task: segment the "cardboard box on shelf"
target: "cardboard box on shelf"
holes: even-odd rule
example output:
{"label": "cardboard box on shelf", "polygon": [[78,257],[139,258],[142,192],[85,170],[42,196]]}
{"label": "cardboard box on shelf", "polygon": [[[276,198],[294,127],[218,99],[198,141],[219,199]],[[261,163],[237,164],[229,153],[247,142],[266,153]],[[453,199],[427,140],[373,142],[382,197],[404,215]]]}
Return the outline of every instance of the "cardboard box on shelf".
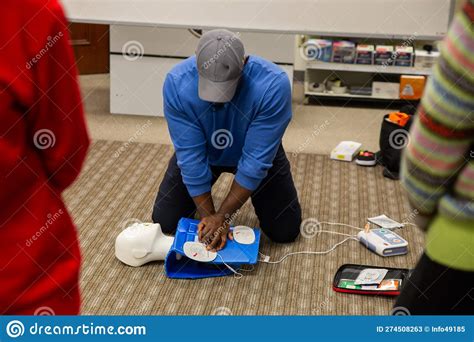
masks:
{"label": "cardboard box on shelf", "polygon": [[356,48],[356,64],[373,64],[374,50],[374,45],[364,44],[358,44]]}
{"label": "cardboard box on shelf", "polygon": [[420,68],[431,68],[436,62],[439,57],[440,53],[437,51],[431,51],[429,52],[425,50],[416,50],[415,53],[415,61],[414,63],[415,67]]}
{"label": "cardboard box on shelf", "polygon": [[382,82],[374,81],[372,84],[372,96],[374,97],[392,99],[399,99],[400,83],[390,82]]}
{"label": "cardboard box on shelf", "polygon": [[334,42],[333,43],[333,51],[332,60],[333,62],[342,63],[348,63],[350,64],[354,63],[355,57],[355,43],[354,43],[350,41],[336,41]]}
{"label": "cardboard box on shelf", "polygon": [[395,59],[394,64],[397,66],[402,66],[409,67],[413,66],[413,47],[409,46],[396,46],[395,49]]}
{"label": "cardboard box on shelf", "polygon": [[385,45],[377,45],[375,49],[374,58],[374,64],[379,65],[392,65],[393,61],[392,59],[392,55],[394,52],[394,48],[393,46]]}
{"label": "cardboard box on shelf", "polygon": [[424,76],[406,75],[402,75],[400,78],[400,99],[405,99],[416,100],[420,99],[423,93],[425,85],[426,80]]}

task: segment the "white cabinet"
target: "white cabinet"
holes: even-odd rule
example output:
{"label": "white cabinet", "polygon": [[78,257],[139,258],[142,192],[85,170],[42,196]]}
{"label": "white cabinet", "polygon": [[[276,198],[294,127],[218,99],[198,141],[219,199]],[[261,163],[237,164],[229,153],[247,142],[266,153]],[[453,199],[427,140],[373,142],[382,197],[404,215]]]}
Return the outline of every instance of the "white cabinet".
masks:
{"label": "white cabinet", "polygon": [[282,34],[262,33],[243,32],[239,34],[244,46],[246,54],[251,55],[256,55],[272,61],[276,63],[280,63],[293,64],[294,58],[294,45],[295,35]]}
{"label": "white cabinet", "polygon": [[142,57],[136,60],[127,60],[121,55],[110,55],[110,85],[111,89],[110,94],[111,113],[118,114],[128,114],[158,116],[163,116],[163,109],[162,90],[164,81],[167,74],[174,65],[183,59],[168,58]]}
{"label": "white cabinet", "polygon": [[[199,39],[193,35],[188,30],[182,29],[151,27],[110,25],[110,52],[121,53],[124,46],[131,41],[137,41],[143,48],[144,55],[182,57],[188,57],[194,54]],[[257,55],[277,63],[293,64],[294,56],[294,35],[287,34],[242,32],[238,34],[244,44],[246,54],[250,54]]]}
{"label": "white cabinet", "polygon": [[143,48],[143,54],[150,56],[184,57],[188,57],[194,54],[199,39],[193,35],[187,30],[183,29],[178,29],[154,27],[126,26],[110,25],[110,52],[121,53],[123,48],[127,43],[135,41],[139,43]]}
{"label": "white cabinet", "polygon": [[[110,25],[110,86],[111,114],[124,114],[158,116],[163,116],[162,88],[166,75],[173,66],[188,57],[194,54],[199,39],[185,29],[112,25]],[[294,45],[294,35],[244,32],[240,36],[245,46],[246,54],[257,55],[277,63],[281,63],[280,67],[287,73],[291,82],[293,75]],[[140,56],[123,56],[124,51],[136,53]]]}

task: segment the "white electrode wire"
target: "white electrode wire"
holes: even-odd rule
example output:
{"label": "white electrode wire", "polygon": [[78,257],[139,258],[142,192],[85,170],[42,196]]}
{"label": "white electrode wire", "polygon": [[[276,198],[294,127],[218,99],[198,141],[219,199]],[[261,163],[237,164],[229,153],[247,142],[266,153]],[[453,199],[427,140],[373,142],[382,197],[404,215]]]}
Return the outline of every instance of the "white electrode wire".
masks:
{"label": "white electrode wire", "polygon": [[333,231],[320,230],[322,231],[317,231],[317,234],[322,233],[327,233],[331,234],[344,236],[351,237],[355,237],[355,235],[342,233]]}
{"label": "white electrode wire", "polygon": [[[324,251],[314,252],[316,251],[305,251],[295,252],[289,253],[285,255],[280,259],[276,261],[269,261],[269,257],[259,252],[259,254],[265,259],[261,259],[258,261],[270,264],[278,264],[282,262],[290,256],[297,255],[305,254],[314,255],[322,255],[327,254],[335,250],[339,246],[350,240],[360,241],[359,240],[356,235],[347,234],[333,231],[321,230],[316,233],[327,233],[336,235],[347,236],[345,239],[336,244],[328,250]],[[328,222],[322,221],[324,222],[318,222],[320,225],[324,224],[336,226],[342,226],[352,228],[361,231],[366,229],[348,224],[333,222]],[[416,226],[415,224],[408,222],[404,222],[403,225],[409,225]]]}
{"label": "white electrode wire", "polygon": [[239,271],[244,272],[250,272],[254,271],[254,265],[250,265],[251,267],[247,269],[245,268],[240,268]]}
{"label": "white electrode wire", "polygon": [[[305,254],[316,255],[322,255],[327,254],[331,252],[344,243],[349,240],[353,240],[358,241],[356,235],[347,234],[333,231],[323,230],[319,230],[321,231],[317,231],[317,234],[321,233],[325,233],[343,236],[346,236],[346,238],[333,246],[329,250],[323,251],[306,251],[294,252],[287,254],[277,261],[270,261],[267,259],[268,257],[259,252],[259,254],[265,258],[258,261],[271,264],[276,264],[280,263],[290,256],[297,255]],[[319,224],[324,224],[342,226],[346,226],[354,229],[361,230],[365,230],[362,228],[342,223],[328,222],[319,222]]]}
{"label": "white electrode wire", "polygon": [[[329,249],[325,251],[306,251],[294,252],[284,255],[280,260],[274,261],[270,261],[265,258],[270,258],[259,252],[259,254],[266,259],[261,259],[258,261],[270,264],[277,264],[282,262],[290,256],[307,254],[308,255],[322,255],[327,254],[335,250],[339,246],[343,244],[349,240],[359,241],[355,235],[348,234],[332,231],[325,230],[321,230],[316,232],[317,234],[321,233],[325,233],[343,236],[347,237],[333,246]],[[239,279],[243,277],[243,274],[238,271],[247,272],[251,272],[254,269],[252,264],[251,269],[241,269],[237,271],[225,262],[221,255],[217,254],[217,255],[221,260],[224,265],[233,273],[235,278]],[[364,228],[342,223],[330,222],[319,222],[319,224],[323,224],[348,227],[359,230],[364,230]]]}
{"label": "white electrode wire", "polygon": [[234,273],[234,277],[238,279],[242,278],[243,276],[243,274],[237,271],[225,262],[221,255],[217,254],[217,256],[219,256],[223,263],[228,269]]}
{"label": "white electrode wire", "polygon": [[[349,240],[353,240],[358,241],[357,237],[351,236],[350,236],[339,242],[329,249],[325,251],[316,252],[314,251],[306,251],[294,252],[287,254],[280,259],[281,260],[273,261],[265,261],[263,258],[258,261],[270,264],[277,264],[282,262],[287,258],[290,256],[295,255],[305,254],[318,255],[322,255],[327,254],[331,252],[344,243]],[[261,255],[265,257],[266,256],[259,252]]]}
{"label": "white electrode wire", "polygon": [[319,222],[319,224],[325,224],[339,226],[343,226],[348,227],[359,230],[364,230],[364,228],[359,227],[347,224],[342,223],[330,222]]}
{"label": "white electrode wire", "polygon": [[[325,224],[337,226],[343,226],[348,227],[359,230],[365,230],[365,228],[363,228],[347,224],[342,223],[330,222],[319,222],[319,224]],[[416,227],[417,227],[417,225],[411,222],[403,222],[400,224],[404,226],[406,225],[410,225]],[[400,228],[404,228],[402,227],[397,227]]]}

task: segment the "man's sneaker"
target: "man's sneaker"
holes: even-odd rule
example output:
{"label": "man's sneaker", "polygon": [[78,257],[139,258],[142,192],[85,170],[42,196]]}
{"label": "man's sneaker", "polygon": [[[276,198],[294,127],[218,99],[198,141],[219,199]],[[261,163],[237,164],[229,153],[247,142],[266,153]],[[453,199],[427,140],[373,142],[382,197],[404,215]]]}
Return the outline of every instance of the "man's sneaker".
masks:
{"label": "man's sneaker", "polygon": [[358,165],[365,166],[375,166],[376,164],[376,157],[374,153],[369,151],[360,151],[355,160]]}

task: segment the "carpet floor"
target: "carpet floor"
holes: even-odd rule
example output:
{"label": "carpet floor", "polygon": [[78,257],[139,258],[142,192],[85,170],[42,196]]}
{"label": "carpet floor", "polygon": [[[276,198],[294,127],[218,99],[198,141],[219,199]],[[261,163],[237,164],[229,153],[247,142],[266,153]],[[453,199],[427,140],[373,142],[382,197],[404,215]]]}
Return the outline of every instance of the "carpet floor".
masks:
{"label": "carpet floor", "polygon": [[[152,208],[156,193],[173,151],[171,146],[128,142],[96,141],[92,146],[80,179],[63,195],[78,228],[83,257],[81,284],[83,303],[82,314],[139,315],[197,315],[220,314],[249,315],[381,315],[389,313],[393,304],[393,299],[375,296],[362,296],[337,293],[332,290],[332,279],[339,266],[349,263],[408,268],[413,267],[422,251],[423,235],[412,226],[408,226],[399,233],[410,242],[410,252],[404,256],[383,258],[372,253],[355,241],[349,241],[327,255],[308,255],[292,256],[280,264],[256,264],[252,272],[245,272],[243,278],[226,277],[197,280],[172,280],[165,276],[162,261],[135,268],[125,266],[114,257],[114,243],[116,235],[134,221],[150,221]],[[396,220],[406,221],[411,214],[399,182],[383,178],[381,168],[364,168],[351,163],[332,161],[325,155],[289,154],[293,174],[303,211],[303,219],[314,218],[320,221],[340,222],[363,227],[368,217],[384,214]],[[308,250],[325,251],[345,237],[322,233],[315,236],[299,237],[295,243],[285,245],[272,243],[266,237],[262,237],[260,251],[276,260],[290,252]],[[251,204],[247,202],[233,223],[251,226],[259,226]],[[224,175],[212,189],[216,203],[222,201],[232,181],[231,175]],[[324,229],[353,234],[358,232],[346,227],[323,226]]]}

